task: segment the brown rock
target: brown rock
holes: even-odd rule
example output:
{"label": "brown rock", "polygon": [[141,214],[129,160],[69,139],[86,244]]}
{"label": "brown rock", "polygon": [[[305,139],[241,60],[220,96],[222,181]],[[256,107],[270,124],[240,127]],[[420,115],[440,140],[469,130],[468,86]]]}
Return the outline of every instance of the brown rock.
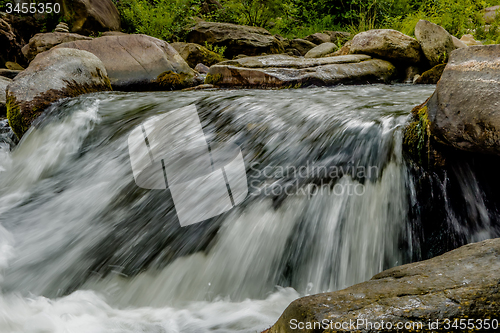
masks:
{"label": "brown rock", "polygon": [[437,65],[431,69],[426,71],[420,76],[416,79],[414,83],[417,84],[437,84],[441,77],[444,70],[446,66],[445,64],[440,64],[438,65]]}
{"label": "brown rock", "polygon": [[209,50],[201,45],[193,43],[187,43],[178,42],[170,44],[181,56],[188,64],[193,69],[198,63],[202,63],[211,66],[222,61],[227,60],[219,54]]}
{"label": "brown rock", "polygon": [[201,63],[198,63],[195,67],[194,69],[199,73],[203,74],[207,74],[209,71],[209,67]]}
{"label": "brown rock", "polygon": [[68,42],[79,40],[91,40],[92,38],[77,34],[71,33],[53,32],[55,33],[41,33],[37,34],[30,39],[29,43],[22,48],[22,51],[25,57],[30,61],[34,59],[36,55],[42,52],[49,50],[55,46],[63,43]]}
{"label": "brown rock", "polygon": [[302,39],[294,39],[290,41],[290,48],[295,49],[299,51],[300,55],[304,56],[307,52],[317,46],[317,45],[309,41]]}
{"label": "brown rock", "polygon": [[420,20],[415,27],[415,36],[420,43],[424,54],[431,66],[435,66],[441,63],[446,63],[451,52],[457,48],[454,44],[452,37],[445,29],[440,26],[425,20]]}
{"label": "brown rock", "polygon": [[319,45],[323,43],[331,42],[331,38],[329,34],[323,33],[318,33],[320,32],[313,34],[312,34],[304,38],[304,39],[313,43],[314,44]]}
{"label": "brown rock", "polygon": [[121,29],[120,14],[114,4],[111,0],[63,0],[64,16],[70,23],[72,32],[81,33],[87,35],[102,31],[118,31]]}

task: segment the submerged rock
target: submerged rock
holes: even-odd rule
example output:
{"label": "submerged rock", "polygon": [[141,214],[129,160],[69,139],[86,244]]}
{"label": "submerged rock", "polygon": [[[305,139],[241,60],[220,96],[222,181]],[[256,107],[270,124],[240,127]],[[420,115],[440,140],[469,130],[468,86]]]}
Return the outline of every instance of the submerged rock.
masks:
{"label": "submerged rock", "polygon": [[29,43],[22,48],[22,51],[25,57],[30,61],[34,59],[36,55],[40,53],[48,50],[58,45],[63,43],[68,42],[79,40],[92,40],[92,38],[85,36],[77,34],[71,33],[56,32],[52,33],[41,33],[37,34],[30,39]]}
{"label": "submerged rock", "polygon": [[19,74],[7,88],[6,100],[7,110],[7,116],[12,129],[20,139],[28,129],[33,121],[52,103],[65,97],[75,97],[87,93],[112,90],[103,63],[94,55],[85,51],[62,48],[58,48],[38,54],[26,70]]}
{"label": "submerged rock", "polygon": [[175,49],[166,42],[146,35],[117,35],[97,38],[90,40],[82,40],[60,44],[55,48],[69,48],[78,49],[90,52],[97,56],[105,66],[112,85],[115,90],[162,90],[184,88],[195,84],[195,75],[193,71]]}
{"label": "submerged rock", "polygon": [[326,56],[326,55],[334,52],[338,49],[337,48],[336,44],[329,42],[327,42],[320,45],[319,45],[312,49],[308,51],[305,55],[306,58],[318,58]]}
{"label": "submerged rock", "polygon": [[258,27],[252,27],[227,23],[207,22],[203,21],[196,24],[189,32],[186,40],[191,43],[196,43],[202,45],[206,42],[210,44],[222,47],[223,46],[227,47],[225,54],[227,57],[231,58],[239,54],[244,54],[252,56],[259,55],[263,53],[272,54],[283,52],[283,45],[270,33],[266,29]]}
{"label": "submerged rock", "polygon": [[312,85],[324,86],[345,83],[387,82],[395,73],[394,65],[386,61],[372,58],[366,55],[354,55],[323,58],[300,58],[284,55],[270,55],[272,56],[250,57],[228,61],[212,66],[206,78],[205,83],[225,87],[254,87],[258,88],[275,87],[296,87]]}
{"label": "submerged rock", "polygon": [[391,61],[400,62],[418,63],[421,59],[421,49],[419,43],[415,39],[395,30],[389,29],[376,29],[363,32],[355,35],[350,46],[350,54],[365,54]]}
{"label": "submerged rock", "polygon": [[193,69],[197,64],[202,63],[211,66],[222,61],[226,60],[223,56],[208,49],[198,44],[192,43],[175,42],[170,44],[181,56],[187,63]]}
{"label": "submerged rock", "polygon": [[425,55],[431,66],[435,66],[441,63],[445,63],[450,55],[451,52],[457,48],[454,43],[452,37],[445,29],[440,26],[425,20],[419,20],[415,28],[415,37],[419,42]]}
{"label": "submerged rock", "polygon": [[[299,332],[374,332],[394,332],[397,323],[407,324],[406,329],[398,331],[412,332],[449,331],[455,319],[473,318],[477,319],[498,318],[500,311],[499,277],[500,273],[500,239],[493,239],[465,246],[429,260],[392,268],[376,275],[370,280],[339,291],[303,297],[291,303],[276,323],[267,332],[272,333]],[[343,327],[335,326],[344,323],[357,322],[361,320],[360,325]],[[429,326],[437,320],[440,322],[439,329]],[[304,323],[304,329],[297,329],[297,323]],[[419,322],[424,326],[419,327],[411,324]],[[373,329],[373,323],[378,323],[378,329]],[[387,324],[380,328],[381,319]],[[388,329],[387,323],[392,323],[392,329]],[[446,330],[446,320],[450,321]],[[311,323],[308,328],[305,323]]]}

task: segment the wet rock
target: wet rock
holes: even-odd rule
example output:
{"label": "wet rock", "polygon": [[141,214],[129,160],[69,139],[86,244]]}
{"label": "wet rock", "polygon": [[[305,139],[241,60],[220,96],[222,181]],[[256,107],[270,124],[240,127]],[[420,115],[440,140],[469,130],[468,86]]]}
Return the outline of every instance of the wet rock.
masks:
{"label": "wet rock", "polygon": [[304,39],[313,43],[314,44],[319,45],[323,43],[331,42],[331,38],[329,34],[323,33],[314,33],[304,38]]}
{"label": "wet rock", "polygon": [[95,56],[88,52],[79,50],[60,48],[40,53],[30,64],[28,68],[18,75],[8,87],[6,95],[7,116],[12,129],[20,139],[28,129],[33,121],[52,103],[63,98],[76,96],[87,93],[112,90],[103,63]]}
{"label": "wet rock", "polygon": [[209,70],[209,67],[201,63],[198,63],[195,67],[194,69],[199,73],[203,74],[207,74]]}
{"label": "wet rock", "polygon": [[336,44],[329,42],[327,42],[320,45],[319,45],[312,49],[308,51],[305,55],[306,58],[318,58],[323,57],[336,51],[338,49],[337,48]]}
{"label": "wet rock", "polygon": [[49,50],[55,46],[64,43],[79,40],[92,40],[92,38],[85,36],[77,34],[71,33],[57,32],[52,33],[41,33],[37,34],[30,39],[29,43],[22,48],[22,51],[27,60],[29,61],[33,60],[37,54]]}
{"label": "wet rock", "polygon": [[416,109],[414,113],[414,121],[409,124],[405,132],[406,149],[410,154],[424,156],[428,145],[421,144],[430,140],[461,150],[479,153],[500,155],[500,118],[498,114],[498,106],[500,102],[500,95],[498,89],[500,82],[500,45],[489,45],[487,46],[472,46],[453,51],[434,93],[426,103]]}
{"label": "wet rock", "polygon": [[83,50],[93,53],[103,62],[106,69],[112,85],[115,90],[158,90],[179,89],[191,86],[195,83],[195,76],[193,71],[175,49],[166,42],[146,35],[116,35],[96,38],[92,40],[82,40],[60,44],[55,48],[71,48]]}
{"label": "wet rock", "polygon": [[472,34],[466,34],[462,36],[460,40],[461,41],[468,46],[479,45],[483,45],[482,42],[478,41],[475,40]]}
{"label": "wet rock", "polygon": [[207,43],[221,47],[226,46],[225,56],[231,58],[239,54],[244,54],[252,56],[259,55],[263,53],[274,54],[283,52],[283,45],[268,31],[262,28],[227,23],[205,22],[203,21],[196,24],[188,33],[187,38],[187,42],[203,45]]}
{"label": "wet rock", "polygon": [[227,60],[219,54],[209,50],[201,45],[193,43],[187,43],[178,42],[169,44],[176,50],[192,69],[199,63],[202,63],[211,66],[222,61]]}
{"label": "wet rock", "polygon": [[290,48],[298,50],[301,56],[303,56],[310,50],[316,47],[317,45],[309,41],[302,39],[294,39],[290,41]]}
{"label": "wet rock", "polygon": [[440,64],[435,66],[431,69],[426,71],[419,76],[414,82],[416,84],[435,84],[439,81],[446,66],[445,64]]}
{"label": "wet rock", "polygon": [[[409,325],[404,332],[450,332],[446,328],[444,320],[449,319],[452,325],[454,319],[475,318],[498,318],[500,311],[499,277],[500,273],[500,239],[493,239],[465,246],[429,260],[392,268],[376,275],[370,280],[339,291],[303,297],[291,303],[276,323],[269,329],[268,333],[302,332],[357,332],[361,333],[374,332],[393,332],[398,322]],[[370,325],[348,326],[341,329],[335,327],[335,323],[357,323],[357,319],[379,324],[379,329],[370,329]],[[324,319],[328,325],[332,320],[334,326],[326,329],[319,326],[301,329],[293,329],[295,323],[316,323],[320,325]],[[386,323],[391,322],[393,329],[380,328],[381,319]],[[424,326],[419,329],[412,327],[411,323],[422,322]],[[436,320],[440,321],[439,330],[429,325]]]}
{"label": "wet rock", "polygon": [[64,16],[71,26],[71,32],[79,33],[88,35],[103,31],[117,31],[121,30],[120,15],[112,0],[63,0]]}
{"label": "wet rock", "polygon": [[451,52],[457,48],[454,44],[452,37],[445,29],[440,26],[425,20],[419,20],[415,28],[415,37],[420,43],[424,54],[431,66],[435,66],[441,63],[446,63]]}
{"label": "wet rock", "polygon": [[0,117],[5,117],[6,115],[6,91],[7,87],[12,81],[13,80],[3,77],[0,76]]}
{"label": "wet rock", "polygon": [[496,6],[489,7],[485,9],[484,10],[484,14],[483,18],[486,24],[490,24],[494,23],[498,15],[498,13],[500,9],[500,5],[496,5]]}
{"label": "wet rock", "polygon": [[261,57],[251,57],[219,63],[211,67],[204,83],[224,87],[253,87],[257,88],[290,87],[296,87],[312,85],[323,86],[341,84],[379,82],[385,82],[391,79],[395,73],[395,67],[389,62],[364,55],[354,55],[324,58],[300,58],[283,55],[273,55]]}
{"label": "wet rock", "polygon": [[376,29],[363,32],[355,35],[350,46],[350,54],[365,54],[395,62],[418,63],[421,59],[421,51],[419,43],[414,39],[398,31],[390,29]]}

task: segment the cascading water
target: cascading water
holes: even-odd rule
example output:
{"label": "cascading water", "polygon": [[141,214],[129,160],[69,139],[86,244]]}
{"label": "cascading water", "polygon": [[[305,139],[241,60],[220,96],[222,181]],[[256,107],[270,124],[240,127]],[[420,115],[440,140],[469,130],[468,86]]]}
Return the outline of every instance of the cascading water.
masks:
{"label": "cascading water", "polygon": [[[273,91],[257,90],[142,93],[108,93],[89,95],[61,102],[51,107],[43,118],[12,152],[7,144],[0,144],[0,265],[2,272],[0,303],[0,332],[257,332],[270,326],[292,300],[303,295],[339,289],[365,280],[384,269],[428,256],[420,245],[426,242],[425,223],[421,219],[424,208],[417,194],[419,171],[409,167],[402,154],[402,130],[411,108],[425,100],[434,90],[434,86],[373,85]],[[133,129],[151,116],[170,111],[196,103],[208,142],[232,142],[240,146],[245,160],[250,194],[241,205],[215,218],[181,228],[169,190],[143,190],[134,183],[126,138]],[[452,206],[444,208],[448,228],[464,242],[494,237],[498,232],[481,189],[468,165],[461,165],[456,173],[463,175],[461,186],[469,218],[477,222],[477,228],[465,228],[467,218],[454,218]],[[430,177],[446,202],[446,178]],[[336,173],[322,173],[317,170],[332,170]],[[182,117],[172,127],[181,126]]]}

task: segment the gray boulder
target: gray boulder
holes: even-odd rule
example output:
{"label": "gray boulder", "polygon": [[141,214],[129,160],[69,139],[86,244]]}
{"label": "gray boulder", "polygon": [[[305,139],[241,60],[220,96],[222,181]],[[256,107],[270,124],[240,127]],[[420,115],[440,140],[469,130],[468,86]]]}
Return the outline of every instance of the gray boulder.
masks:
{"label": "gray boulder", "polygon": [[[392,268],[376,275],[370,280],[339,291],[303,297],[291,303],[276,323],[269,329],[268,333],[356,332],[360,333],[377,332],[453,332],[452,324],[455,319],[460,323],[470,324],[469,317],[477,329],[480,323],[475,319],[481,319],[483,324],[488,321],[491,328],[492,318],[498,318],[500,314],[499,278],[500,274],[500,239],[493,239],[465,246],[429,260]],[[404,329],[395,329],[398,322],[402,324]],[[304,329],[297,329],[297,323],[303,323]],[[437,319],[439,328],[434,327]],[[343,328],[341,323],[348,323]],[[386,324],[381,326],[382,321]]]}
{"label": "gray boulder", "polygon": [[308,51],[316,47],[317,45],[309,41],[302,39],[294,39],[290,41],[289,46],[291,49],[295,49],[299,51],[300,55],[304,56]]}
{"label": "gray boulder", "polygon": [[440,26],[425,20],[419,20],[415,28],[415,37],[419,42],[425,55],[431,66],[435,66],[439,64],[447,61],[451,52],[457,48],[454,44],[452,37],[445,29]]}
{"label": "gray boulder", "polygon": [[205,81],[206,84],[211,84],[222,87],[253,87],[257,88],[296,87],[312,85],[325,86],[340,84],[348,84],[378,82],[385,82],[391,79],[395,73],[395,67],[389,62],[364,55],[354,55],[323,58],[300,58],[284,55],[273,55],[258,57],[249,57],[220,63],[211,67]]}
{"label": "gray boulder", "polygon": [[244,54],[250,56],[259,55],[263,53],[274,54],[283,52],[283,45],[270,33],[265,28],[255,27],[226,23],[208,22],[202,21],[193,26],[186,37],[188,42],[202,45],[206,42],[210,44],[222,47],[223,46],[227,47],[225,54],[227,57],[231,58],[240,54]]}
{"label": "gray boulder", "polygon": [[195,75],[193,71],[175,49],[166,42],[146,35],[117,35],[97,38],[92,40],[83,40],[60,44],[55,48],[72,48],[90,52],[97,56],[104,64],[114,90],[144,90],[179,89],[193,85]]}
{"label": "gray boulder", "polygon": [[0,117],[5,117],[6,115],[6,91],[7,87],[12,81],[13,80],[3,77],[0,76]]}
{"label": "gray boulder", "polygon": [[305,58],[318,58],[326,56],[326,55],[334,52],[338,49],[337,48],[336,44],[329,42],[318,45],[314,48],[310,50],[305,54]]}
{"label": "gray boulder", "polygon": [[319,33],[319,32],[310,35],[304,38],[304,39],[313,43],[314,44],[319,45],[323,43],[331,42],[331,38],[329,34],[323,33]]}
{"label": "gray boulder", "polygon": [[350,46],[350,54],[365,54],[395,62],[418,63],[421,59],[421,51],[419,43],[414,39],[398,31],[390,29],[376,29],[363,32],[355,35]]}
{"label": "gray boulder", "polygon": [[61,48],[55,49],[38,54],[28,68],[19,74],[7,88],[6,98],[7,114],[11,128],[20,139],[28,129],[33,121],[52,103],[63,98],[72,97],[87,93],[111,90],[111,86],[103,63],[94,55],[85,51]]}
{"label": "gray boulder", "polygon": [[88,35],[93,33],[105,31],[119,31],[121,28],[120,15],[112,0],[63,0],[64,16],[68,22],[70,22],[72,32],[84,34]]}
{"label": "gray boulder", "polygon": [[63,43],[68,42],[79,40],[92,40],[92,38],[85,36],[77,34],[71,33],[55,32],[53,33],[41,33],[37,34],[30,39],[29,43],[22,48],[22,51],[25,57],[30,61],[34,59],[37,54],[48,50],[58,45]]}

